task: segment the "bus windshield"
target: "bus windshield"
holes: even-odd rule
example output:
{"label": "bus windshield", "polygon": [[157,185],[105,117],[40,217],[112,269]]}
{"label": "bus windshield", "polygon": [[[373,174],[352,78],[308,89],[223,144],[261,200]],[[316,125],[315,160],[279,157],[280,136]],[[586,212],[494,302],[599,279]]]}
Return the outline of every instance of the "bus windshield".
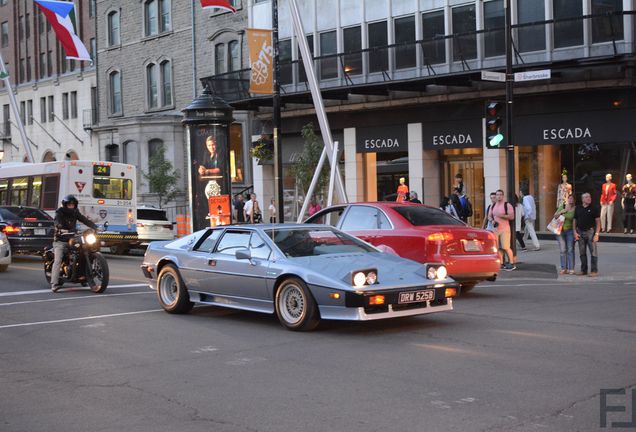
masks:
{"label": "bus windshield", "polygon": [[132,180],[126,179],[94,176],[93,181],[93,197],[95,198],[123,200],[132,200],[133,193]]}

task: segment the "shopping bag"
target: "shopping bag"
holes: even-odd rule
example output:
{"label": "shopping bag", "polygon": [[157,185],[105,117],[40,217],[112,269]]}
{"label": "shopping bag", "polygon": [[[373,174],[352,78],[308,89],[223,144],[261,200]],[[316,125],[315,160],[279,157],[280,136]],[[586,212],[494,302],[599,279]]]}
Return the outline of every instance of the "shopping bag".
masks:
{"label": "shopping bag", "polygon": [[561,215],[557,218],[553,218],[549,224],[548,223],[547,230],[549,231],[556,235],[560,235],[565,219],[566,218],[562,215]]}

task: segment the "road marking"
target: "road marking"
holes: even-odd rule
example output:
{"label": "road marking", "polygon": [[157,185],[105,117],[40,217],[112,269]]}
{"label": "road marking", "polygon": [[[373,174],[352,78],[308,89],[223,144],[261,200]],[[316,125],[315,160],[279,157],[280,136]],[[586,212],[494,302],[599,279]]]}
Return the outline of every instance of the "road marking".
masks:
{"label": "road marking", "polygon": [[[25,295],[29,295],[45,293],[51,293],[51,289],[39,289],[41,290],[36,290],[20,291],[0,293],[0,297],[18,296]],[[127,288],[148,287],[148,284],[125,284],[123,285],[109,285],[107,289],[120,289]],[[88,288],[82,287],[71,287],[74,289],[80,288],[84,288],[88,291]],[[62,288],[63,293],[64,288]]]}
{"label": "road marking", "polygon": [[205,346],[207,347],[202,347],[198,349],[191,351],[191,353],[198,354],[212,352],[218,351],[218,348],[217,348],[210,346]]}
{"label": "road marking", "polygon": [[32,326],[41,325],[62,323],[89,320],[108,318],[114,317],[135,315],[159,312],[163,311],[163,309],[154,309],[152,310],[148,310],[131,312],[112,314],[82,317],[72,318],[66,319],[45,321],[25,323],[13,324],[0,326],[0,330],[3,329]]}
{"label": "road marking", "polygon": [[12,302],[4,303],[0,303],[0,307],[4,306],[8,306],[26,304],[39,303],[43,302],[64,301],[86,299],[98,299],[107,297],[118,296],[140,295],[155,294],[152,292],[145,291],[143,292],[125,293],[113,294],[89,295],[77,297],[59,297],[51,299],[46,299],[26,301]]}

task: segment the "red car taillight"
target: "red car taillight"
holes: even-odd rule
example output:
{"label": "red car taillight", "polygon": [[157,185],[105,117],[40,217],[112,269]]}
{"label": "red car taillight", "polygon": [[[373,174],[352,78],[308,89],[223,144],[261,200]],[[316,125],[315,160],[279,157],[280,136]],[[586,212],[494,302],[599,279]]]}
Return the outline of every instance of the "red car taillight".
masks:
{"label": "red car taillight", "polygon": [[433,233],[428,235],[427,237],[427,241],[434,242],[445,242],[452,241],[453,239],[453,234],[450,232],[436,232],[438,233]]}
{"label": "red car taillight", "polygon": [[19,234],[21,230],[20,227],[17,227],[9,225],[9,226],[4,227],[2,231],[7,235],[14,235]]}

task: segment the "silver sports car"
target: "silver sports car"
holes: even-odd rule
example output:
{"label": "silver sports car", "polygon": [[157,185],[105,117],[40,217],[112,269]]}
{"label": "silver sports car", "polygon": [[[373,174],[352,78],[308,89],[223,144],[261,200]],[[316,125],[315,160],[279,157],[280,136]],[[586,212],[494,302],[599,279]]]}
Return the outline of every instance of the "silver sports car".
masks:
{"label": "silver sports car", "polygon": [[145,255],[142,269],[145,276],[151,280],[150,286],[157,291],[158,300],[165,311],[172,313],[187,313],[195,303],[275,314],[283,325],[290,330],[312,330],[320,320],[369,320],[408,316],[452,310],[452,298],[457,294],[458,284],[448,278],[445,267],[439,264],[422,264],[382,252],[362,241],[331,227],[323,225],[279,225],[230,226],[206,229],[174,241],[151,243]]}

